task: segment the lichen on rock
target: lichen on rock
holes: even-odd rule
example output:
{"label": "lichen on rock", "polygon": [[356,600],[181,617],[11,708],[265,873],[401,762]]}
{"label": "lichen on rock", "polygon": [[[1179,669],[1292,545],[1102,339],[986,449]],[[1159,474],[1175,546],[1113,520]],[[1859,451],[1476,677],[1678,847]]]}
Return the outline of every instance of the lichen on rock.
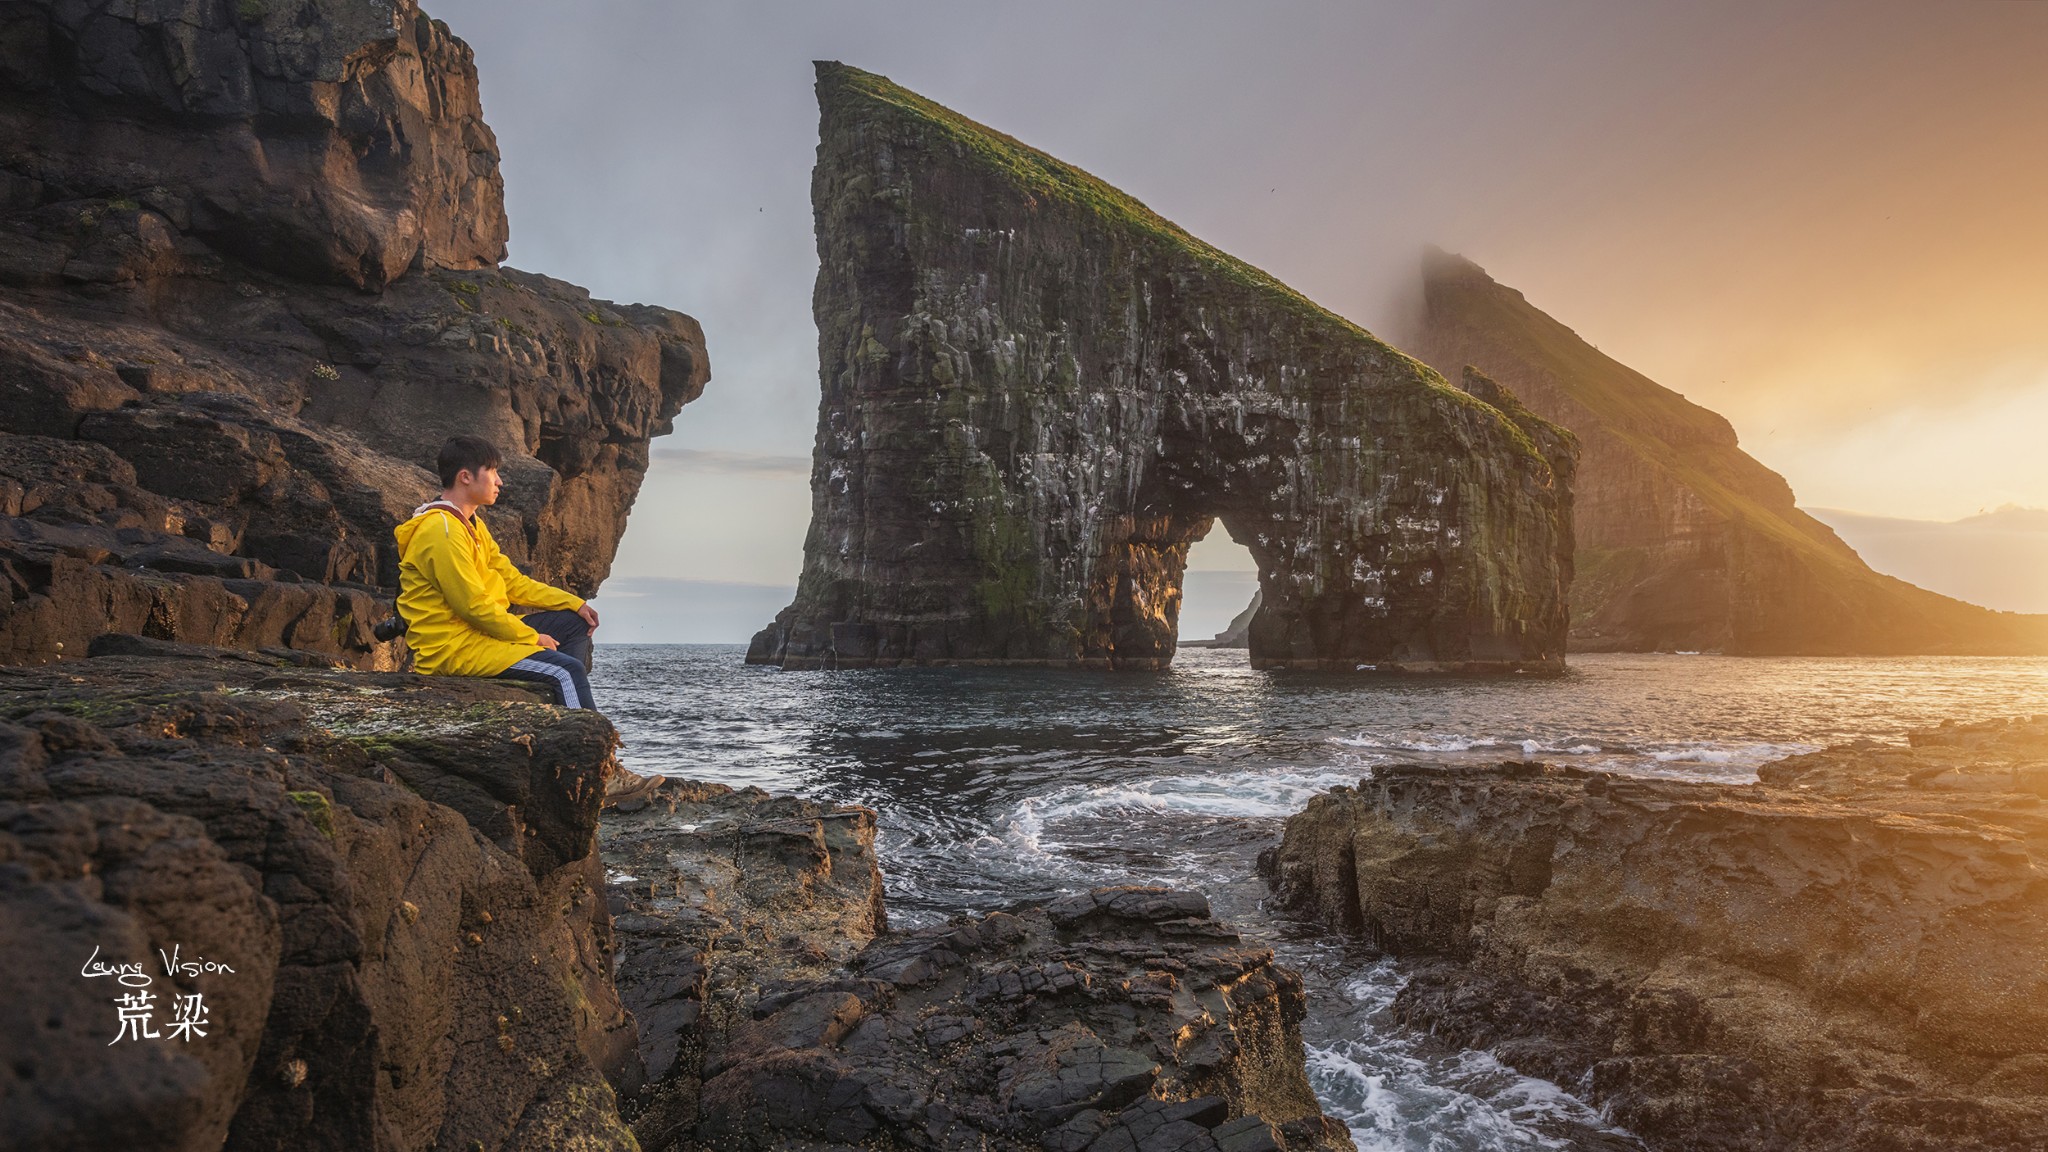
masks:
{"label": "lichen on rock", "polygon": [[1263,598],[1248,639],[1254,665],[1344,669],[1559,669],[1570,561],[1570,451],[1545,450],[1517,420],[1257,270],[1204,244],[1107,184],[880,78],[836,63],[817,67],[823,126],[812,190],[821,265],[815,296],[822,392],[813,475],[813,513],[797,600],[754,640],[748,659],[790,668],[932,663],[994,663],[1159,668],[1172,659],[1186,551],[1220,519],[1259,562]]}

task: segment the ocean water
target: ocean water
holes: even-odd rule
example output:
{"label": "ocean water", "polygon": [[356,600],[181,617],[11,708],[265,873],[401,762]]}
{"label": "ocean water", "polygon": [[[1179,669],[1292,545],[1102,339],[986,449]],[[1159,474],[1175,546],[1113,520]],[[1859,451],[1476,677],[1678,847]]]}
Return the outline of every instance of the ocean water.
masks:
{"label": "ocean water", "polygon": [[893,923],[912,926],[1108,883],[1161,883],[1207,891],[1219,915],[1264,938],[1307,979],[1312,1008],[1303,1030],[1320,1097],[1367,1152],[1431,1152],[1628,1147],[1631,1141],[1562,1087],[1518,1075],[1484,1053],[1447,1051],[1389,1024],[1385,1010],[1404,979],[1400,967],[1270,908],[1252,862],[1310,796],[1388,763],[1539,759],[1625,774],[1748,783],[1768,760],[1859,737],[1900,741],[1908,729],[1954,720],[2048,712],[2048,659],[1888,658],[1793,659],[1613,654],[1575,656],[1565,677],[1398,679],[1251,670],[1242,651],[1183,650],[1166,673],[931,668],[798,673],[744,666],[738,645],[600,646],[592,680],[601,706],[622,731],[629,768],[870,805],[881,811],[881,853]]}

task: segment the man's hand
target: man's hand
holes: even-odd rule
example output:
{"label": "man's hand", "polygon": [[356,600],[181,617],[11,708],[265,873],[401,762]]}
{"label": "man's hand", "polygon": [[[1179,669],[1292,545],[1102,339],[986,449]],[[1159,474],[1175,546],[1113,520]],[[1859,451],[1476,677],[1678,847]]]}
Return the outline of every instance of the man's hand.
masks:
{"label": "man's hand", "polygon": [[577,610],[577,614],[586,622],[592,632],[599,627],[599,615],[590,604],[586,603]]}
{"label": "man's hand", "polygon": [[556,639],[548,634],[538,634],[535,642],[544,649],[552,651],[559,650],[559,645]]}

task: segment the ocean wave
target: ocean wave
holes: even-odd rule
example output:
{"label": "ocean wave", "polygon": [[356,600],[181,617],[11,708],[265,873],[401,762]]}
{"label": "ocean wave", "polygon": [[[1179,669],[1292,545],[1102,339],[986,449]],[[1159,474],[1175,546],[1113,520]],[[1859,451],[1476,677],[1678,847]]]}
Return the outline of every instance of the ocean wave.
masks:
{"label": "ocean wave", "polygon": [[1570,1140],[1551,1134],[1567,1128],[1609,1130],[1597,1112],[1554,1082],[1518,1074],[1487,1052],[1471,1051],[1425,1058],[1416,1051],[1417,1038],[1397,1030],[1382,1031],[1365,1024],[1389,1007],[1405,982],[1394,962],[1383,959],[1356,971],[1339,985],[1338,992],[1357,1007],[1344,1015],[1365,1027],[1362,1036],[1306,1045],[1310,1080],[1327,1111],[1347,1127],[1361,1152],[1421,1152],[1453,1147],[1491,1152],[1526,1152],[1569,1148]]}
{"label": "ocean wave", "polygon": [[[1365,1045],[1348,1041],[1329,1046],[1309,1045],[1306,1052],[1310,1082],[1328,1112],[1346,1126],[1360,1152],[1419,1152],[1452,1147],[1480,1152],[1547,1152],[1569,1148],[1569,1141],[1549,1135],[1534,1125],[1561,1120],[1598,1124],[1597,1114],[1555,1085],[1509,1074],[1506,1088],[1488,1092],[1488,1083],[1474,1084],[1475,1092],[1445,1083],[1438,1077],[1464,1075],[1461,1062],[1432,1074],[1426,1063],[1397,1052],[1389,1045]],[[1500,1077],[1482,1074],[1476,1078],[1487,1083]]]}
{"label": "ocean wave", "polygon": [[1284,817],[1293,815],[1313,797],[1339,785],[1356,785],[1361,777],[1358,771],[1326,767],[1307,769],[1244,770],[1209,774],[1185,774],[1104,784],[1064,786],[1021,802],[1048,820],[1137,812],[1171,813],[1210,817]]}
{"label": "ocean wave", "polygon": [[1355,749],[1433,753],[1437,754],[1493,751],[1519,751],[1525,754],[1579,755],[1599,753],[1633,751],[1628,746],[1602,743],[1571,737],[1548,741],[1531,738],[1451,735],[1441,736],[1395,736],[1361,733],[1354,736],[1330,737],[1330,743]]}
{"label": "ocean wave", "polygon": [[1321,768],[1186,774],[1089,785],[1064,785],[1020,800],[967,845],[970,853],[1024,864],[1055,876],[1084,877],[1092,870],[1069,857],[1066,844],[1047,831],[1110,818],[1146,815],[1216,818],[1281,819],[1297,813],[1311,798],[1339,785],[1357,785],[1361,774],[1357,769]]}

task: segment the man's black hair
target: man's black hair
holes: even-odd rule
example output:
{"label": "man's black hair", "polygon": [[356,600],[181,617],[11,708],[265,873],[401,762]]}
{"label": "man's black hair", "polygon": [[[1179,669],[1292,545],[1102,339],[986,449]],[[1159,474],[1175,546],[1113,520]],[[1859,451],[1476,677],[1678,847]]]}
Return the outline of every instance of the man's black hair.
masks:
{"label": "man's black hair", "polygon": [[498,468],[502,466],[502,455],[492,443],[478,437],[459,435],[448,439],[440,449],[437,461],[438,472],[442,487],[446,489],[454,485],[459,472],[467,470],[477,474],[486,468]]}

